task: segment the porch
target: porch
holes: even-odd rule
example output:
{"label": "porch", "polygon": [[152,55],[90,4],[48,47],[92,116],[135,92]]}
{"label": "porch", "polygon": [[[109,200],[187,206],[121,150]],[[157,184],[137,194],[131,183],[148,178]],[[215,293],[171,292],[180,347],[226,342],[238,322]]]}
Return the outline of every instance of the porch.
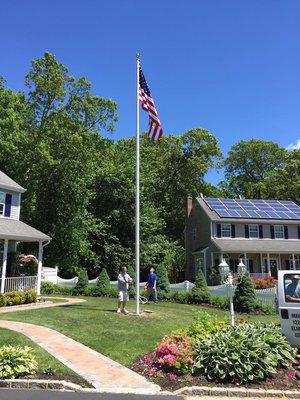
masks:
{"label": "porch", "polygon": [[[43,251],[45,246],[51,241],[50,237],[39,231],[20,221],[8,219],[0,218],[0,293],[3,293],[13,291],[26,291],[32,289],[36,290],[38,295],[40,295],[42,272]],[[15,274],[8,262],[9,255],[17,251],[17,245],[21,242],[37,243],[38,247],[37,252],[37,273],[31,276],[14,276]]]}

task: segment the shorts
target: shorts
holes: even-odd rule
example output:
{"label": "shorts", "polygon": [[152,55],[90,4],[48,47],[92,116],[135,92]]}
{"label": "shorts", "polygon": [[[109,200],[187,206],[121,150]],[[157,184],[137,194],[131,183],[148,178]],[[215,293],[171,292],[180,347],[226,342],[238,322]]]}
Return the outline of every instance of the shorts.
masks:
{"label": "shorts", "polygon": [[128,291],[119,291],[118,298],[119,301],[122,302],[126,301],[126,303],[129,299],[129,296]]}

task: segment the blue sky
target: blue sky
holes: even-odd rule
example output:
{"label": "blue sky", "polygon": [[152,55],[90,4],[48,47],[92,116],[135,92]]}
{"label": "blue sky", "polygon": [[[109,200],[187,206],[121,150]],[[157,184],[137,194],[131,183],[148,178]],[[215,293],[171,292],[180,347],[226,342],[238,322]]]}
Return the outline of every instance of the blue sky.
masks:
{"label": "blue sky", "polygon": [[[299,110],[300,82],[300,0],[154,0],[150,3],[144,0],[53,0],[49,1],[31,0],[3,0],[1,4],[0,47],[0,73],[7,81],[7,86],[15,90],[24,88],[23,80],[33,58],[40,57],[44,51],[51,51],[69,68],[72,75],[88,77],[93,84],[94,94],[112,98],[117,102],[120,119],[114,137],[117,139],[135,134],[135,54],[138,50],[142,56],[142,65],[166,132],[180,134],[193,127],[203,127],[209,129],[218,138],[221,149],[225,155],[231,145],[242,139],[258,138],[275,141],[285,147],[300,140],[300,114]],[[220,176],[211,171],[208,178],[215,183]],[[147,129],[147,117],[143,114],[141,127]]]}

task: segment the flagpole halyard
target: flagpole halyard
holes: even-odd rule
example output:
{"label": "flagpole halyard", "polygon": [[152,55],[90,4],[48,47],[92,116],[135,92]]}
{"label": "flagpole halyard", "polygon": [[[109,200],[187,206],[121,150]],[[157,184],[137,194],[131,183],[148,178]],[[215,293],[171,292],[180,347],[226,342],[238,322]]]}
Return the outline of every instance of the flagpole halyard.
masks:
{"label": "flagpole halyard", "polygon": [[139,103],[139,81],[140,59],[140,55],[138,52],[136,55],[136,174],[135,207],[135,271],[136,293],[136,315],[140,315],[140,305],[139,301],[140,293],[140,142]]}

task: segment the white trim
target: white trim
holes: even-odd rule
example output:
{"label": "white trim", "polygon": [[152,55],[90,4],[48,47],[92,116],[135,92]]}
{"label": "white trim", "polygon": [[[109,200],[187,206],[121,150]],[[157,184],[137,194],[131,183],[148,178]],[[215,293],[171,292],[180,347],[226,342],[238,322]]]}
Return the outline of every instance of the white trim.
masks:
{"label": "white trim", "polygon": [[7,265],[7,261],[8,245],[8,239],[5,239],[4,242],[3,259],[2,267],[1,284],[1,290],[0,288],[1,293],[4,293],[5,287],[6,269]]}

